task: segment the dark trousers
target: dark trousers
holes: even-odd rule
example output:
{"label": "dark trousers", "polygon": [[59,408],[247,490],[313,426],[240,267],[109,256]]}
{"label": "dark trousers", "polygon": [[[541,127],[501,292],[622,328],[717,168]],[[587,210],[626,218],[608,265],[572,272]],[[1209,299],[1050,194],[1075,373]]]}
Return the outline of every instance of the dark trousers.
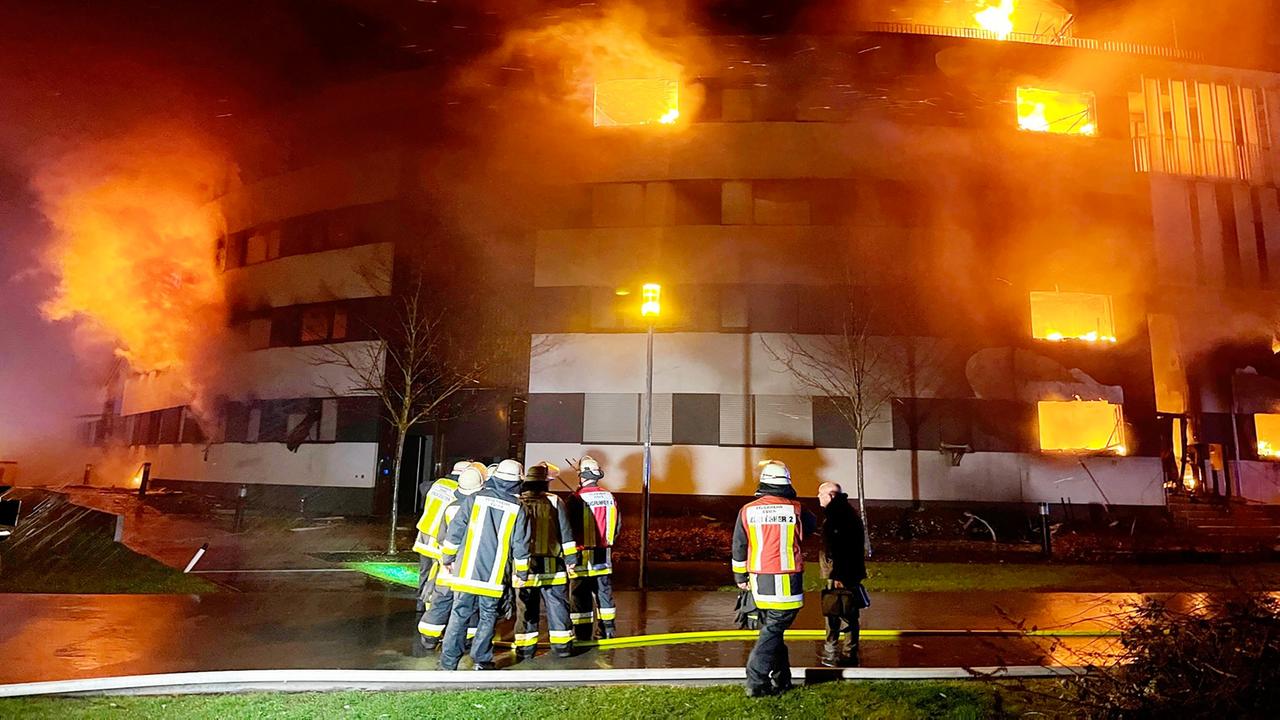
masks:
{"label": "dark trousers", "polygon": [[586,641],[592,639],[592,623],[598,617],[601,636],[608,637],[612,635],[615,627],[616,611],[612,589],[611,574],[576,577],[572,582],[571,616],[577,639]]}
{"label": "dark trousers", "polygon": [[418,614],[422,614],[425,609],[431,589],[428,584],[433,580],[432,571],[435,559],[419,554],[418,591],[416,601],[416,609]]}
{"label": "dark trousers", "polygon": [[491,662],[493,658],[493,642],[495,629],[501,598],[485,596],[454,590],[453,605],[442,645],[441,668],[449,670],[455,670],[464,652],[468,621],[474,613],[478,613],[475,636],[470,653],[472,658],[476,663]]}
{"label": "dark trousers", "polygon": [[826,626],[826,635],[823,651],[825,656],[831,659],[839,661],[856,661],[859,653],[859,612],[855,608],[844,615],[831,615],[825,616]]}
{"label": "dark trousers", "polygon": [[760,609],[762,627],[759,636],[746,665],[747,686],[751,689],[766,691],[786,689],[791,685],[791,676],[788,651],[784,639],[784,633],[792,624],[798,615],[799,609],[780,610]]}
{"label": "dark trousers", "polygon": [[538,636],[541,608],[545,604],[550,641],[558,653],[568,652],[574,636],[574,630],[570,620],[568,587],[564,584],[538,587],[524,587],[516,590],[516,606],[515,643],[518,654],[524,657],[534,656]]}

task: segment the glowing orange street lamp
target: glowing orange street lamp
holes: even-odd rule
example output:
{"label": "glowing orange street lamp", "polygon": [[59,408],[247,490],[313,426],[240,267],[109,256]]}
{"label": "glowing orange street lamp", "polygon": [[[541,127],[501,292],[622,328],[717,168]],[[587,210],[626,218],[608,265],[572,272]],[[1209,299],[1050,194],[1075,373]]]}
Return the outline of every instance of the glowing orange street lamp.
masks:
{"label": "glowing orange street lamp", "polygon": [[645,590],[647,579],[647,539],[649,528],[651,473],[652,465],[651,450],[652,428],[653,366],[653,350],[654,324],[661,311],[660,296],[662,287],[656,283],[645,283],[642,287],[641,315],[648,320],[647,327],[647,349],[643,466],[642,519],[640,546],[639,587]]}

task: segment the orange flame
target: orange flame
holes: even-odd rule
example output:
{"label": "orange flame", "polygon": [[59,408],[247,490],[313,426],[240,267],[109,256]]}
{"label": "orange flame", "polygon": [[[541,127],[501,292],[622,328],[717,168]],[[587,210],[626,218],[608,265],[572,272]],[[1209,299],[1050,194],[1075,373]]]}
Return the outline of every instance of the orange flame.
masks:
{"label": "orange flame", "polygon": [[1000,0],[998,4],[983,4],[983,8],[974,14],[974,19],[981,28],[993,33],[1001,40],[1005,39],[1012,33],[1014,25],[1012,17],[1015,10],[1015,0]]}
{"label": "orange flame", "polygon": [[499,61],[512,56],[538,59],[540,67],[550,66],[569,84],[559,92],[556,101],[593,116],[593,124],[600,126],[674,124],[689,111],[680,106],[690,100],[687,93],[682,94],[686,73],[683,64],[672,55],[659,49],[649,40],[645,13],[636,6],[619,3],[593,16],[511,33],[496,54]]}
{"label": "orange flame", "polygon": [[224,291],[214,258],[220,223],[205,204],[220,189],[228,167],[207,145],[181,132],[160,132],[143,137],[130,137],[89,147],[65,156],[38,174],[35,184],[54,237],[45,259],[57,278],[55,291],[41,309],[49,320],[73,320],[91,339],[106,343],[137,372],[190,370],[207,342],[224,326]]}

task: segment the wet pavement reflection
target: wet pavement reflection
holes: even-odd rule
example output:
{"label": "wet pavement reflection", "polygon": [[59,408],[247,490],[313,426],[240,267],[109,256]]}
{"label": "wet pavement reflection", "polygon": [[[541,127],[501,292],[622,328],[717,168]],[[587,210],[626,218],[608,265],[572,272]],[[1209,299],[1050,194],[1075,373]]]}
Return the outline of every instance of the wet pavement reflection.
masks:
{"label": "wet pavement reflection", "polygon": [[[349,593],[223,593],[198,596],[48,595],[0,594],[0,683],[130,674],[205,670],[305,668],[435,669],[436,657],[414,658],[410,652],[416,621],[410,592],[392,589]],[[1127,594],[1059,593],[913,593],[872,595],[873,607],[864,614],[863,628],[934,630],[976,629],[1011,630],[1018,621],[1037,629],[1105,630],[1140,596]],[[1072,638],[1056,642],[1049,638],[913,635],[892,639],[863,641],[862,659],[865,666],[962,666],[1053,663],[1079,664],[1085,652],[1094,660],[1114,641],[1104,638]],[[733,628],[734,592],[618,592],[619,634],[629,635]],[[742,666],[751,643],[730,641],[604,650],[588,649],[565,661],[543,655],[518,665],[524,669]],[[790,641],[793,665],[816,665],[819,641]],[[799,629],[822,628],[816,595],[810,598],[795,625]],[[1188,596],[1185,602],[1204,602],[1204,596]],[[500,626],[510,638],[509,622]]]}

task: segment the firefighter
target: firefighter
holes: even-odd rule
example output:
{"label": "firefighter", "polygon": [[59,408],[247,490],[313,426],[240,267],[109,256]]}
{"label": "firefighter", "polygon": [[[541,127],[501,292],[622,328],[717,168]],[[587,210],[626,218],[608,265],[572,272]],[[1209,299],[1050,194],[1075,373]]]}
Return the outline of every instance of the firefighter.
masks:
{"label": "firefighter", "polygon": [[539,632],[540,606],[545,605],[550,639],[554,654],[558,657],[570,657],[574,633],[569,611],[568,573],[576,569],[578,555],[565,504],[559,497],[549,491],[549,479],[554,470],[545,462],[528,468],[519,501],[527,514],[530,533],[529,570],[525,579],[515,581],[516,595],[515,647],[519,658],[534,657]]}
{"label": "firefighter", "polygon": [[620,514],[613,494],[597,485],[604,475],[597,461],[589,456],[583,456],[578,467],[579,488],[568,501],[568,513],[575,537],[579,540],[580,556],[576,572],[571,570],[572,584],[572,619],[578,640],[591,641],[593,634],[593,622],[598,616],[598,625],[601,637],[612,638],[616,635],[615,624],[616,614],[611,581],[611,550],[620,530]]}
{"label": "firefighter", "polygon": [[[420,647],[426,652],[433,650],[439,645],[450,616],[453,603],[453,591],[449,585],[450,573],[441,563],[435,563],[432,567],[430,580],[427,584],[426,609],[420,619],[418,626]],[[479,463],[472,463],[460,472],[457,479],[457,493],[455,499],[446,505],[441,515],[440,525],[435,530],[442,532],[447,528],[457,513],[461,500],[478,492],[483,488],[487,473]],[[428,538],[430,557],[439,557],[442,551],[437,532],[433,532]],[[476,618],[474,614],[468,620],[468,641],[475,636]]]}
{"label": "firefighter", "polygon": [[439,552],[431,549],[430,535],[441,527],[440,523],[445,506],[454,501],[458,486],[457,481],[460,473],[473,464],[469,460],[457,461],[449,475],[433,481],[424,480],[419,487],[419,491],[424,497],[423,511],[417,526],[417,535],[412,549],[419,554],[418,590],[416,606],[419,615],[425,612],[427,596],[431,593],[428,584],[434,564],[439,558]]}
{"label": "firefighter", "polygon": [[456,670],[464,648],[467,622],[473,612],[478,612],[477,630],[470,653],[477,670],[493,669],[493,638],[500,605],[510,576],[523,581],[529,569],[528,549],[530,544],[528,516],[517,498],[523,469],[518,461],[508,459],[501,462],[485,488],[475,494],[463,498],[441,541],[441,562],[450,573],[449,586],[454,590],[453,605],[443,640],[441,668]]}
{"label": "firefighter", "polygon": [[734,529],[731,563],[738,588],[750,590],[760,614],[761,630],[746,666],[748,696],[756,697],[783,693],[792,687],[788,654],[783,635],[794,621],[803,603],[803,576],[802,539],[816,529],[816,519],[797,502],[787,465],[776,461],[767,461],[763,464],[755,499],[740,510]]}

